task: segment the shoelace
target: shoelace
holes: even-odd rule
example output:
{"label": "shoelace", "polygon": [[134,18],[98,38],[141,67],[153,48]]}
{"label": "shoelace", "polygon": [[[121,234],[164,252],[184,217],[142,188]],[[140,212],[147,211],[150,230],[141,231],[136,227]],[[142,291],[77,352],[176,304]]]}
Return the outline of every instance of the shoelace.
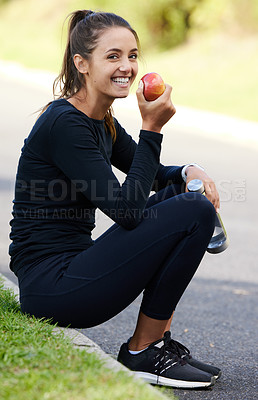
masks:
{"label": "shoelace", "polygon": [[179,342],[175,340],[171,339],[170,338],[169,343],[170,345],[173,350],[181,359],[187,356],[190,358],[192,358],[192,356],[190,354],[190,350],[185,346]]}
{"label": "shoelace", "polygon": [[159,376],[160,375],[165,371],[176,364],[185,365],[186,363],[180,356],[177,350],[175,352],[175,350],[174,346],[171,346],[171,344],[169,340],[164,340],[164,344],[160,349],[156,356],[154,357],[158,360],[155,364],[155,374],[156,372]]}

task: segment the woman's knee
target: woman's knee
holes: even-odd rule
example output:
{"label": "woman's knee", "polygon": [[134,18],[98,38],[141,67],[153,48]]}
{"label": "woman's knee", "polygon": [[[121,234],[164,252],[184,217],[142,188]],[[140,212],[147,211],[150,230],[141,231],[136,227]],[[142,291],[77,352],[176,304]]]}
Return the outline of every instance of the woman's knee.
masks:
{"label": "woman's knee", "polygon": [[192,210],[198,219],[198,222],[207,225],[205,226],[210,225],[212,230],[214,229],[216,212],[214,207],[212,203],[203,195],[198,193],[186,193],[186,196],[187,194],[189,198],[192,198],[192,204],[193,208]]}
{"label": "woman's knee", "polygon": [[179,217],[180,213],[185,217],[189,218],[192,220],[204,220],[207,224],[209,221],[214,224],[216,211],[214,207],[210,201],[203,195],[199,193],[188,193],[190,192],[177,196],[175,199],[178,203],[177,211]]}

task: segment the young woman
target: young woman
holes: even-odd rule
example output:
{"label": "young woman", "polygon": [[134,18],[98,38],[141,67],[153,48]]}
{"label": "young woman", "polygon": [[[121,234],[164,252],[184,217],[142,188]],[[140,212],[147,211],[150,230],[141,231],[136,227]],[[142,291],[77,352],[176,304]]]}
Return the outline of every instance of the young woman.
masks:
{"label": "young woman", "polygon": [[[36,122],[23,147],[18,167],[13,214],[11,225],[10,266],[19,279],[21,305],[23,312],[40,317],[49,318],[60,325],[86,328],[98,325],[111,318],[124,309],[143,291],[143,298],[136,327],[132,337],[120,349],[118,360],[150,382],[177,387],[209,387],[220,374],[219,369],[195,360],[184,346],[170,338],[170,327],[173,313],[178,302],[192,278],[204,254],[214,229],[215,209],[219,207],[219,197],[214,183],[201,168],[194,164],[183,166],[164,166],[159,163],[162,138],[161,129],[176,111],[170,99],[172,89],[168,84],[163,95],[153,102],[146,102],[141,84],[136,92],[142,119],[142,127],[137,145],[111,114],[113,99],[126,97],[138,71],[137,61],[139,46],[137,34],[125,20],[114,14],[83,10],[72,13],[70,17],[68,41],[64,57],[62,71],[57,80],[61,88],[61,96],[49,104]],[[94,227],[96,207],[100,209],[116,223],[94,242],[90,236]],[[207,198],[199,194],[185,193],[185,183],[196,177],[204,182]],[[127,175],[121,186],[111,168],[112,164]],[[157,191],[155,195],[149,197],[151,190]]]}

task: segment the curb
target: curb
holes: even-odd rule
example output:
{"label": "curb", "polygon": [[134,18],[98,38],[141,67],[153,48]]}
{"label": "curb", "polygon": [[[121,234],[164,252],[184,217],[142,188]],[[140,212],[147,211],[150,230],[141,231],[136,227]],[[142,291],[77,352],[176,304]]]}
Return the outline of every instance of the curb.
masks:
{"label": "curb", "polygon": [[[72,341],[73,345],[77,348],[83,349],[84,348],[89,352],[94,352],[104,361],[104,365],[108,368],[112,369],[116,371],[127,371],[130,375],[135,376],[132,372],[110,356],[105,353],[98,345],[86,336],[79,332],[75,329],[71,328],[56,327],[53,331],[57,333],[61,332]],[[19,297],[19,290],[18,286],[11,281],[0,273],[0,277],[3,281],[4,287],[7,289],[11,289],[14,293],[17,298]]]}
{"label": "curb", "polygon": [[[89,353],[95,353],[102,362],[105,367],[115,372],[123,371],[134,379],[139,381],[144,382],[143,380],[139,378],[131,371],[113,358],[107,354],[94,342],[86,336],[76,330],[77,329],[70,328],[57,327],[53,329],[53,334],[58,333],[57,334],[61,332],[72,342],[74,347],[83,350],[85,350]],[[19,289],[17,285],[0,273],[0,277],[3,282],[4,288],[13,290],[16,297],[19,297]],[[154,386],[148,385],[149,389],[157,394],[159,399],[167,399],[161,392],[156,390]]]}

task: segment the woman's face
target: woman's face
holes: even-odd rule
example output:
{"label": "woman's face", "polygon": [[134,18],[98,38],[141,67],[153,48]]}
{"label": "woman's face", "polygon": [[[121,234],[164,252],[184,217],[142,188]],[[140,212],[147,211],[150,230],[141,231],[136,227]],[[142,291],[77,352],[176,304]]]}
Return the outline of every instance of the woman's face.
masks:
{"label": "woman's face", "polygon": [[122,27],[114,27],[104,31],[104,32],[100,37],[97,46],[93,52],[89,62],[88,60],[87,74],[85,75],[87,91],[91,96],[105,96],[109,101],[118,98],[122,98],[128,96],[130,88],[138,72],[138,63],[137,58],[138,54],[137,43],[135,38],[131,31]]}

